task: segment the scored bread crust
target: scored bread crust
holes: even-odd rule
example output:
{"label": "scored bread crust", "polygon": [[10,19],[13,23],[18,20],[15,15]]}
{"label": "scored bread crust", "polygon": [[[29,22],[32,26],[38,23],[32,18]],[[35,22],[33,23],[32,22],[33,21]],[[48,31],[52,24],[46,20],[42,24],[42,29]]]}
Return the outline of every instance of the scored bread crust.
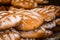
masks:
{"label": "scored bread crust", "polygon": [[0,40],[20,40],[20,33],[14,29],[8,29],[10,30],[0,31]]}
{"label": "scored bread crust", "polygon": [[45,28],[46,29],[51,29],[55,27],[56,27],[56,23],[54,19],[53,21],[44,23],[41,27]]}
{"label": "scored bread crust", "polygon": [[37,7],[37,3],[33,0],[12,0],[11,4],[14,6],[18,7],[29,8],[33,8]]}
{"label": "scored bread crust", "polygon": [[36,12],[42,16],[46,22],[53,21],[51,20],[55,19],[55,16],[54,11],[48,10],[45,8],[34,8],[36,9],[32,9],[31,11],[35,11]]}
{"label": "scored bread crust", "polygon": [[35,12],[28,10],[24,11],[19,13],[22,15],[23,15],[22,20],[19,26],[18,25],[18,30],[25,30],[25,31],[29,30],[33,30],[37,28],[42,25],[44,21],[42,17],[42,16]]}
{"label": "scored bread crust", "polygon": [[21,17],[21,16],[17,14],[12,13],[5,11],[1,11],[0,14],[0,30],[4,30],[9,28],[17,26],[19,23],[20,25]]}
{"label": "scored bread crust", "polygon": [[60,17],[60,6],[48,5],[50,6],[46,6],[43,8],[47,8],[46,9],[54,11],[55,15],[58,17]]}
{"label": "scored bread crust", "polygon": [[44,28],[40,28],[42,29],[38,29],[31,31],[20,31],[21,37],[24,38],[41,38],[42,37],[43,38],[48,37],[52,35],[52,31],[45,30]]}

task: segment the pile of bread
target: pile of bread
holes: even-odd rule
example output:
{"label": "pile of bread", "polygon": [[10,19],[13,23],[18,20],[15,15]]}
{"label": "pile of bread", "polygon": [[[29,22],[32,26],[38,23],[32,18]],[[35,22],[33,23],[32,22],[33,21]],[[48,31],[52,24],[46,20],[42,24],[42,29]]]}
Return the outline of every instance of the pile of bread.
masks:
{"label": "pile of bread", "polygon": [[1,3],[0,10],[0,40],[39,40],[37,39],[41,40],[38,38],[43,38],[41,39],[45,38],[50,37],[56,32],[60,32],[60,6],[50,5],[43,5],[45,4],[49,4],[49,0],[0,0],[0,5]]}

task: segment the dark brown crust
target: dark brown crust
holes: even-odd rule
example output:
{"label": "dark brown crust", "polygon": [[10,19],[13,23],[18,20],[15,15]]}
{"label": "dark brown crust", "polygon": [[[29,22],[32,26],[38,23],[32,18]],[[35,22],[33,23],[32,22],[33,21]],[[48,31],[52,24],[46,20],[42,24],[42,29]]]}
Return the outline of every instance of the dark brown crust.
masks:
{"label": "dark brown crust", "polygon": [[6,9],[4,6],[0,6],[0,11],[5,11]]}

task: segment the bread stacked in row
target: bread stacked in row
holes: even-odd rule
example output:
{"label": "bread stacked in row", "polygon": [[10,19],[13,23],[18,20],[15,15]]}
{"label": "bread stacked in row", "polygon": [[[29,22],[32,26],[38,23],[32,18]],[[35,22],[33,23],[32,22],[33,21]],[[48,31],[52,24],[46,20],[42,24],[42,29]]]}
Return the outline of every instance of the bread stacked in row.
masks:
{"label": "bread stacked in row", "polygon": [[54,33],[56,31],[60,31],[60,6],[57,6],[51,5],[38,7],[40,6],[37,4],[43,4],[41,5],[45,4],[48,4],[49,1],[47,0],[0,0],[0,3],[3,5],[4,4],[8,5],[6,4],[12,4],[9,6],[0,6],[0,40],[38,40],[40,38],[44,38],[51,37]]}

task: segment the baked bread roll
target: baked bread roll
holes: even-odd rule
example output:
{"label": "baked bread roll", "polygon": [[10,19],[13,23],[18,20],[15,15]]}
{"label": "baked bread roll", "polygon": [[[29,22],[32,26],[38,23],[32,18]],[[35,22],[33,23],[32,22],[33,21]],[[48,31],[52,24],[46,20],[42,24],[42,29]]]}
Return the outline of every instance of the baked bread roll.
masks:
{"label": "baked bread roll", "polygon": [[19,7],[28,8],[31,9],[29,8],[33,8],[37,7],[37,2],[36,4],[35,0],[12,0],[11,4],[14,6]]}
{"label": "baked bread roll", "polygon": [[17,30],[10,29],[12,30],[8,29],[10,30],[0,31],[0,40],[20,40],[20,36],[19,32],[15,31]]}
{"label": "baked bread roll", "polygon": [[55,27],[56,27],[56,25],[55,21],[51,21],[51,22],[44,23],[41,27],[45,28],[46,29],[51,29]]}
{"label": "baked bread roll", "polygon": [[1,11],[0,14],[0,30],[4,30],[9,28],[17,26],[19,23],[20,25],[21,17],[19,14],[15,14],[10,12],[5,11]]}
{"label": "baked bread roll", "polygon": [[43,8],[47,8],[46,9],[54,11],[56,16],[59,17],[60,17],[60,6],[48,5],[50,6],[46,6]]}
{"label": "baked bread roll", "polygon": [[33,9],[30,11],[34,11],[38,13],[43,17],[46,22],[53,21],[51,20],[55,19],[55,15],[54,12],[53,12],[50,10],[48,10],[44,8],[37,8]]}
{"label": "baked bread roll", "polygon": [[38,29],[31,31],[21,31],[20,33],[22,38],[41,38],[42,37],[43,38],[51,36],[52,32],[50,31],[48,31],[43,28],[42,29]]}
{"label": "baked bread roll", "polygon": [[22,20],[19,26],[18,25],[18,30],[25,30],[23,31],[31,30],[35,30],[33,29],[37,28],[42,25],[44,21],[42,17],[42,16],[35,12],[28,10],[20,12],[21,15],[23,15]]}
{"label": "baked bread roll", "polygon": [[18,9],[12,8],[11,10],[15,12],[15,14],[17,14],[22,15],[22,19],[20,25],[16,28],[19,30],[27,30],[25,31],[30,30],[35,30],[33,29],[37,28],[42,25],[44,21],[42,17],[42,16],[35,12],[28,10]]}
{"label": "baked bread roll", "polygon": [[11,0],[0,0],[0,4],[10,4]]}
{"label": "baked bread roll", "polygon": [[35,1],[39,4],[48,4],[49,2],[49,0],[37,0]]}

